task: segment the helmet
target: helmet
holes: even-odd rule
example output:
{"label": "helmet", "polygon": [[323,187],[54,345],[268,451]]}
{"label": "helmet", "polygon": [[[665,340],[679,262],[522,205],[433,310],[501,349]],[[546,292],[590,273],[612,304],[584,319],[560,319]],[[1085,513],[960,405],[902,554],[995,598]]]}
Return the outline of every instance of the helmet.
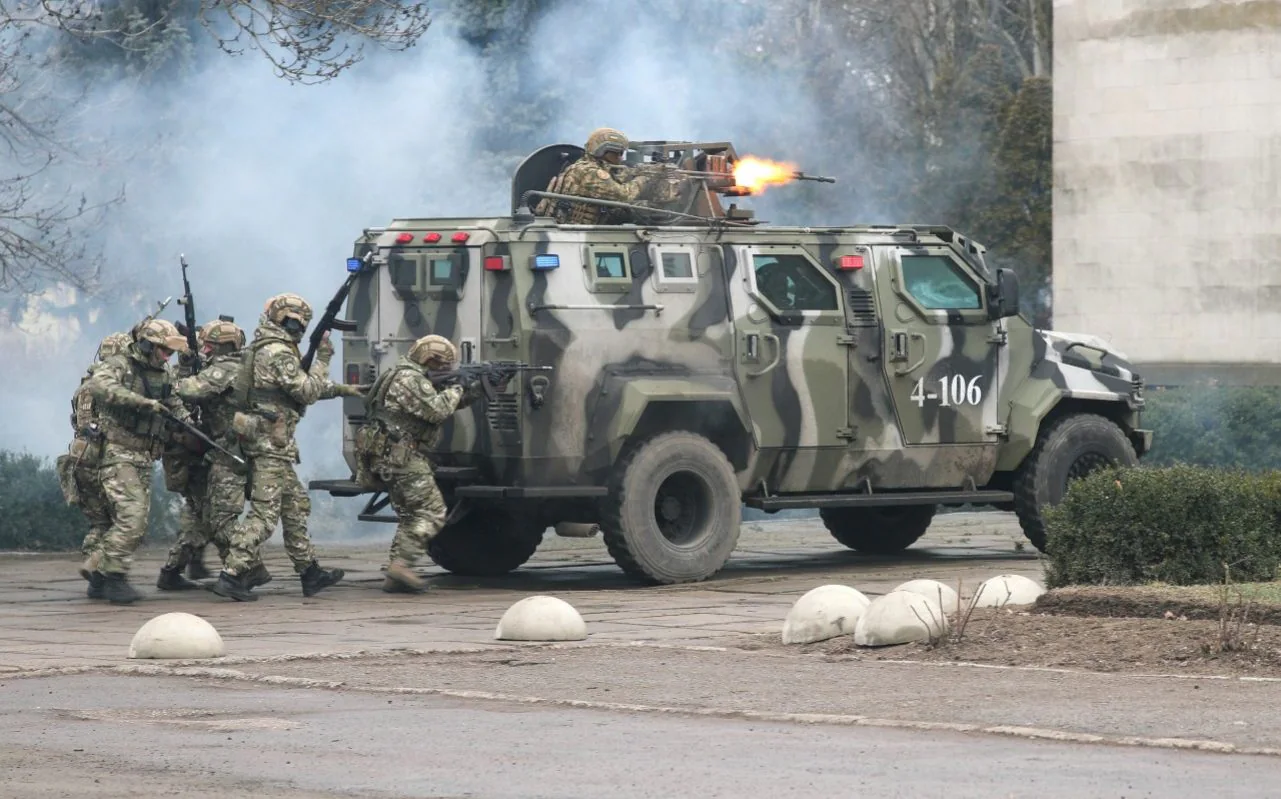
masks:
{"label": "helmet", "polygon": [[434,363],[444,366],[452,366],[457,360],[457,351],[454,345],[445,337],[433,334],[418,339],[409,349],[408,356],[411,360],[421,365],[428,366]]}
{"label": "helmet", "polygon": [[198,339],[201,346],[207,343],[216,346],[231,344],[236,348],[244,347],[246,340],[246,336],[243,330],[233,322],[220,319],[208,323],[201,328],[198,334]]}
{"label": "helmet", "polygon": [[178,352],[186,352],[188,348],[186,340],[179,332],[173,323],[162,319],[151,319],[140,326],[137,330],[137,339],[140,344],[144,342]]}
{"label": "helmet", "polygon": [[302,323],[303,327],[310,323],[312,316],[312,311],[310,305],[298,295],[290,293],[283,293],[268,299],[264,307],[264,314],[272,322],[276,324],[282,324],[285,318],[293,318]]}
{"label": "helmet", "polygon": [[108,336],[101,341],[96,354],[95,359],[100,361],[125,351],[133,340],[131,335],[127,333],[115,333]]}
{"label": "helmet", "polygon": [[588,154],[599,158],[604,156],[607,152],[614,151],[621,155],[625,152],[629,140],[622,132],[609,128],[598,128],[588,138],[584,149]]}

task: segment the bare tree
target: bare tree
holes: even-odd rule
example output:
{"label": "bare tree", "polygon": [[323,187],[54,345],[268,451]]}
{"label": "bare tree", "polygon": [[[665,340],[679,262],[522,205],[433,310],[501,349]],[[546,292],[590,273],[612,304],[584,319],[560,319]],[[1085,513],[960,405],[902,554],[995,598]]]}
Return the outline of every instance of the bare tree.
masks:
{"label": "bare tree", "polygon": [[92,68],[71,75],[77,48],[115,48],[147,69],[166,39],[182,38],[190,25],[204,30],[224,53],[236,55],[255,49],[269,62],[277,75],[292,83],[312,84],[328,81],[363,59],[365,45],[372,43],[393,52],[413,47],[432,22],[425,3],[394,0],[126,0],[105,6],[96,0],[0,0],[0,191],[0,293],[28,293],[55,281],[90,291],[97,285],[102,259],[85,244],[110,207],[123,200],[123,191],[109,198],[94,199],[65,187],[74,184],[65,169],[104,158],[99,142],[87,142],[71,133],[76,115],[83,114]]}

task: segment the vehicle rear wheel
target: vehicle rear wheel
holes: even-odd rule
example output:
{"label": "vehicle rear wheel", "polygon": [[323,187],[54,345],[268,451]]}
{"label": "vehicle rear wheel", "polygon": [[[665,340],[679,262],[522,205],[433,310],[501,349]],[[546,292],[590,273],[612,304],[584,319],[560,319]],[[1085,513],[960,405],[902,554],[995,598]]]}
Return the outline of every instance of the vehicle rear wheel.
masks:
{"label": "vehicle rear wheel", "polygon": [[837,507],[820,509],[820,516],[831,535],[839,542],[849,548],[869,554],[894,554],[906,549],[918,540],[928,529],[937,510],[937,505],[905,505],[901,506],[858,507]]}
{"label": "vehicle rear wheel", "polygon": [[1042,513],[1045,507],[1058,504],[1066,493],[1070,481],[1083,477],[1098,469],[1113,466],[1134,466],[1138,461],[1134,448],[1123,430],[1109,419],[1093,414],[1074,414],[1058,419],[1041,432],[1036,445],[1020,467],[1014,480],[1015,510],[1025,535],[1037,550],[1045,552],[1046,530]]}
{"label": "vehicle rear wheel", "polygon": [[627,574],[651,583],[666,584],[700,581],[720,571],[736,546],[741,518],[741,498],[734,469],[720,449],[703,436],[686,432],[670,432],[649,439],[628,453],[616,468],[609,496],[601,502],[601,531],[612,558]]}
{"label": "vehicle rear wheel", "polygon": [[451,573],[466,576],[490,577],[503,575],[521,566],[534,554],[541,542],[546,527],[539,522],[523,518],[505,509],[474,507],[455,523],[447,525],[428,543],[427,552],[434,562]]}

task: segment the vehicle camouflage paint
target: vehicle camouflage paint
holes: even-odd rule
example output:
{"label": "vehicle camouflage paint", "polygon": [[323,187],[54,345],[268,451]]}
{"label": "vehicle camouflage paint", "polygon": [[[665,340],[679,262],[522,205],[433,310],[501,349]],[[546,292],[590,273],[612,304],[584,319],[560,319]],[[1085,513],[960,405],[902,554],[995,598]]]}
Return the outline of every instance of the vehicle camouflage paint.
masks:
{"label": "vehicle camouflage paint", "polygon": [[[499,574],[517,567],[534,552],[546,528],[568,523],[597,523],[618,564],[637,578],[663,583],[703,579],[720,569],[736,545],[741,504],[763,509],[816,508],[838,541],[865,552],[897,552],[920,538],[939,505],[987,504],[1016,509],[1031,542],[1044,548],[1040,509],[1061,499],[1068,480],[1106,463],[1133,463],[1151,447],[1151,433],[1140,428],[1143,385],[1124,357],[1096,338],[1034,329],[1018,311],[1018,281],[1010,270],[989,271],[982,246],[942,226],[779,227],[760,224],[739,208],[721,209],[717,194],[742,195],[742,188],[702,189],[660,224],[566,225],[531,213],[549,176],[582,149],[560,144],[534,153],[516,174],[511,217],[397,220],[357,239],[351,269],[368,258],[350,293],[346,312],[358,329],[343,335],[344,379],[368,384],[422,336],[434,332],[456,342],[463,362],[507,360],[554,368],[515,376],[494,401],[481,401],[455,415],[432,458],[453,514],[430,552],[445,569],[468,574]],[[732,167],[737,158],[729,144],[634,142],[630,163],[657,151],[696,175]],[[353,432],[365,420],[362,400],[346,398],[343,452],[354,471]],[[312,483],[339,496],[366,493],[349,479]],[[387,500],[374,494],[361,518],[380,519]]]}

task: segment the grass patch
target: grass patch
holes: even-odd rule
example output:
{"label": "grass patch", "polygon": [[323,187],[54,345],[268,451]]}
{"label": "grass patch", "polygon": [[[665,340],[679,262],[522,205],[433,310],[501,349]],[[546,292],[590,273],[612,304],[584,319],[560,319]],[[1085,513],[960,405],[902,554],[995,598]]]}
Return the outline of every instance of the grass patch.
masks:
{"label": "grass patch", "polygon": [[1052,589],[1040,597],[1035,605],[1035,611],[1068,616],[1154,618],[1165,618],[1167,614],[1188,619],[1221,620],[1226,606],[1250,605],[1249,620],[1261,624],[1281,625],[1281,582],[1246,582],[1241,583],[1178,586],[1158,583],[1134,586],[1072,586]]}

